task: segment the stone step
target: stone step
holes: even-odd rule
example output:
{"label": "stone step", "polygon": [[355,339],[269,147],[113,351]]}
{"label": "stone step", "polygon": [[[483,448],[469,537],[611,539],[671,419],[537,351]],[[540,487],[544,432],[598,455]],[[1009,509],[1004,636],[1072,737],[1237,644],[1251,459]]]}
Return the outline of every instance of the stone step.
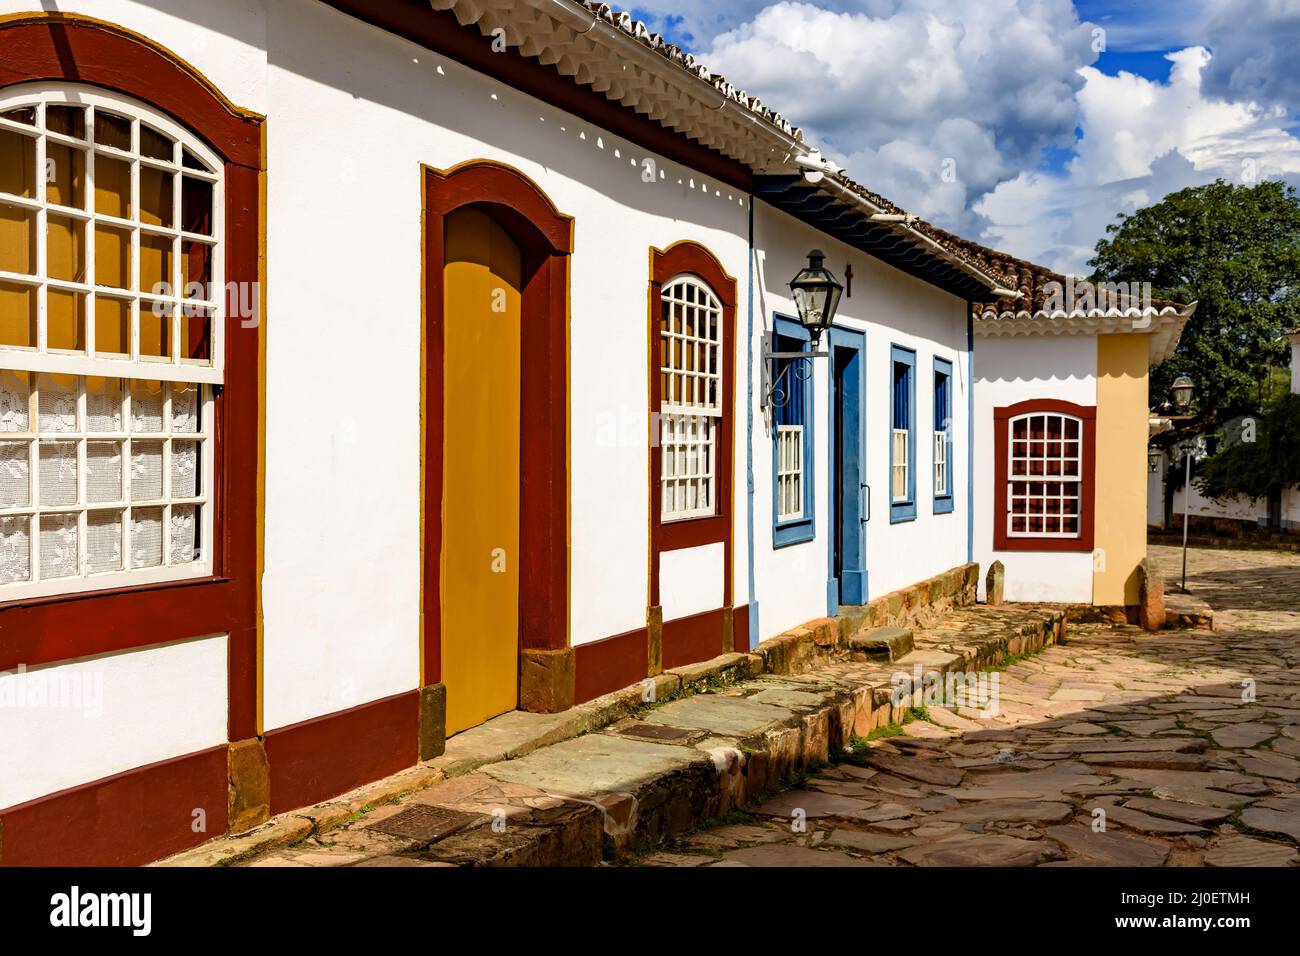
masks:
{"label": "stone step", "polygon": [[847,643],[852,654],[862,654],[867,660],[886,661],[895,661],[914,650],[914,634],[912,629],[908,628],[888,626],[868,629],[850,637]]}
{"label": "stone step", "polygon": [[1214,610],[1203,600],[1190,593],[1167,591],[1164,596],[1165,610],[1165,628],[1214,630]]}

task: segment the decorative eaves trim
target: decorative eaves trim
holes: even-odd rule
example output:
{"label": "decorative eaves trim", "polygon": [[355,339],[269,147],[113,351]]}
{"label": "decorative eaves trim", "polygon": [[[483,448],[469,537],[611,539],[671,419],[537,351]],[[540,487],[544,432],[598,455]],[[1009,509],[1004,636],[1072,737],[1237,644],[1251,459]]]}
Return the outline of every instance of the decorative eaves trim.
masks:
{"label": "decorative eaves trim", "polygon": [[1044,335],[1094,335],[1123,333],[1146,334],[1150,337],[1150,359],[1153,366],[1168,359],[1174,352],[1186,323],[1197,307],[1197,302],[1184,306],[1167,305],[1160,307],[1063,312],[1038,313],[987,310],[975,316],[974,331],[977,336],[987,338]]}

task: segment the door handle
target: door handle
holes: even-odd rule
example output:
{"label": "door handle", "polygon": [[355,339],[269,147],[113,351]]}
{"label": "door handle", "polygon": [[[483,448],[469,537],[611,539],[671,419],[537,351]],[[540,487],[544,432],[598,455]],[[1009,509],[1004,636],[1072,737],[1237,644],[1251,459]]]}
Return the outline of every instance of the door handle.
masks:
{"label": "door handle", "polygon": [[871,489],[868,483],[862,482],[860,486],[860,490],[865,492],[865,515],[859,519],[861,523],[869,522],[871,515]]}

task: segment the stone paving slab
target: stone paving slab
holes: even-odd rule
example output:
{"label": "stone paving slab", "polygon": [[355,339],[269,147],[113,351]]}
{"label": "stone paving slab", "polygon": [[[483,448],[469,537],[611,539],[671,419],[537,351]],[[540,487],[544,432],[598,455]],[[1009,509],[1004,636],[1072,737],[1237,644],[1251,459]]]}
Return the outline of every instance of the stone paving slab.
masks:
{"label": "stone paving slab", "polygon": [[[1189,583],[1212,610],[1216,630],[1180,611],[1186,631],[1149,633],[1123,624],[1072,623],[1064,641],[1000,671],[999,710],[989,715],[963,707],[929,707],[928,715],[901,728],[904,735],[857,744],[848,763],[813,774],[804,785],[766,801],[760,821],[781,839],[764,847],[763,859],[814,866],[830,847],[878,864],[910,866],[1300,866],[1300,736],[1300,560],[1290,553],[1193,551],[1189,557]],[[936,625],[937,643],[918,630],[913,659],[934,662],[960,645],[964,623]],[[1178,560],[1178,550],[1154,548],[1151,555],[1166,566]],[[718,854],[698,843],[690,856]],[[858,781],[844,771],[875,771]]]}

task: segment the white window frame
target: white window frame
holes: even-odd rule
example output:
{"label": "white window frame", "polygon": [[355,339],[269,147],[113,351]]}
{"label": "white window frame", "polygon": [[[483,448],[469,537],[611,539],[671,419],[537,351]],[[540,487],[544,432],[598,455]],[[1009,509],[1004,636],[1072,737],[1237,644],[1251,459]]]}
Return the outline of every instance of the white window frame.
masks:
{"label": "white window frame", "polygon": [[934,496],[945,496],[949,494],[949,490],[947,486],[947,460],[948,430],[935,430],[934,435]]}
{"label": "white window frame", "polygon": [[[661,291],[660,349],[661,403],[660,407],[661,497],[661,520],[665,522],[712,516],[716,513],[718,433],[723,411],[723,314],[721,302],[710,286],[697,276],[683,273],[663,284]],[[684,312],[692,310],[697,326],[687,330]]]}
{"label": "white window frame", "polygon": [[[26,374],[29,389],[25,430],[0,431],[0,442],[28,444],[28,505],[0,509],[0,521],[28,517],[29,580],[0,584],[0,602],[211,576],[214,521],[212,494],[216,484],[213,386],[223,384],[225,347],[225,216],[223,165],[219,157],[190,132],[143,102],[104,89],[75,83],[43,82],[16,85],[0,91],[0,114],[29,107],[36,111],[34,126],[0,116],[0,129],[35,140],[36,197],[0,194],[0,203],[29,210],[36,217],[35,274],[0,271],[0,281],[34,289],[37,301],[37,346],[0,345],[0,370]],[[59,514],[77,516],[77,574],[42,580],[40,516]],[[77,503],[43,504],[40,491],[41,446],[52,441],[77,443]],[[47,289],[84,295],[84,353],[70,353],[48,348]],[[51,214],[83,224],[84,283],[48,276],[48,218]],[[69,146],[84,153],[82,209],[49,203],[46,165],[47,143]],[[95,224],[130,232],[130,290],[95,284]],[[90,513],[118,512],[123,527],[122,571],[88,572],[87,527]],[[131,218],[124,219],[95,211],[94,156],[130,163]],[[87,443],[118,442],[123,496],[117,501],[90,501],[87,491]],[[95,304],[98,294],[128,303],[129,355],[95,353]],[[140,169],[148,167],[172,174],[172,228],[142,222],[140,204]],[[91,432],[87,411],[86,376],[122,382],[119,429]],[[162,293],[140,289],[140,235],[164,236],[171,239],[171,288]],[[75,376],[76,412],[70,427],[43,428],[42,386],[44,374]],[[162,511],[161,565],[133,568],[129,530],[141,509]],[[132,442],[160,444],[162,497],[131,500]],[[212,185],[211,235],[182,231],[182,193],[186,177]],[[156,303],[169,311],[171,356],[140,355],[140,312]],[[132,381],[162,382],[162,429],[143,432],[133,427]],[[172,499],[173,449],[177,443],[197,441],[198,495]],[[181,356],[181,309],[202,309],[208,316],[208,359],[198,360]],[[200,543],[191,561],[171,564],[173,509],[197,507],[196,538]],[[184,248],[188,241],[209,247],[210,285],[197,296],[186,298]],[[123,150],[95,142],[95,111],[100,109],[131,120],[131,149]],[[46,108],[52,104],[85,107],[85,139],[79,139],[46,129]],[[195,385],[197,421],[193,432],[174,429],[172,386]],[[142,124],[173,140],[171,161],[143,156],[139,145]],[[207,169],[197,169],[183,162],[186,151]]]}
{"label": "white window frame", "polygon": [[804,445],[804,426],[800,424],[777,425],[777,520],[781,522],[803,518],[804,513]]}
{"label": "white window frame", "polygon": [[[1007,513],[1005,517],[1008,538],[1078,539],[1082,536],[1084,481],[1082,473],[1085,450],[1085,431],[1083,421],[1076,416],[1054,411],[1034,411],[1010,418],[1007,422]],[[1060,525],[1065,517],[1075,518],[1075,531],[1017,531],[1014,524],[1017,516],[1028,520],[1035,517],[1056,517]],[[1015,439],[1016,422],[1029,421],[1028,429],[1032,430],[1034,418],[1043,419],[1043,439]],[[1047,439],[1047,419],[1060,420],[1060,439]],[[1016,484],[1045,486],[1041,494],[1015,494]],[[1047,462],[1058,462],[1061,473],[1057,475],[1046,475]],[[1032,462],[1043,462],[1045,472],[1040,475],[1029,474]],[[1029,502],[1037,500],[1043,503],[1044,511],[1040,514],[1032,513]],[[1066,422],[1074,423],[1077,438],[1069,440],[1066,436]],[[1049,441],[1061,445],[1061,451],[1055,455],[1047,455]],[[1049,515],[1046,510],[1048,501],[1055,501],[1059,510]],[[1032,454],[1035,442],[1045,445],[1042,455]],[[1065,486],[1072,484],[1076,486],[1073,494],[1067,494]],[[1023,499],[1023,511],[1017,510],[1017,499]],[[1073,454],[1067,450],[1070,443],[1078,445]],[[1017,445],[1025,445],[1024,454],[1018,454]],[[1068,502],[1073,502],[1073,512],[1065,511]],[[1056,493],[1048,493],[1048,486],[1056,486]],[[1066,471],[1067,463],[1073,462],[1073,471]]]}
{"label": "white window frame", "polygon": [[[909,466],[908,453],[910,430],[905,428],[893,428],[891,432],[893,445],[893,453],[891,483],[891,501],[896,502],[906,502],[910,500],[908,492],[909,484]],[[900,477],[903,491],[901,495],[893,490],[898,486]]]}

